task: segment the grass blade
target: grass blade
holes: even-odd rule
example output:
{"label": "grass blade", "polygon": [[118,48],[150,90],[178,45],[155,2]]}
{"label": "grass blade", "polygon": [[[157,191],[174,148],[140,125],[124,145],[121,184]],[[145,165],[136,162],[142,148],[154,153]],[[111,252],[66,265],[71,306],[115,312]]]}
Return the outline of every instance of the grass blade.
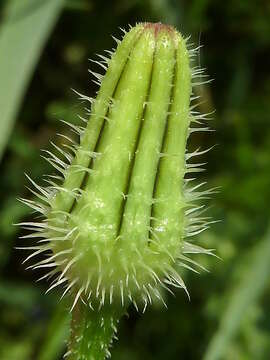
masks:
{"label": "grass blade", "polygon": [[38,358],[36,359],[41,360],[55,360],[60,358],[61,353],[63,353],[65,349],[66,343],[67,337],[68,339],[69,329],[70,315],[65,306],[64,303],[59,303],[56,308],[48,327],[46,336],[44,342],[41,347]]}
{"label": "grass blade", "polygon": [[249,309],[260,297],[263,293],[265,287],[269,285],[268,281],[270,274],[270,231],[268,231],[267,236],[251,251],[248,265],[246,268],[245,274],[241,282],[233,293],[226,309],[221,319],[219,328],[210,343],[203,360],[214,360],[223,359],[226,351],[230,342],[237,333],[243,319],[249,310]]}
{"label": "grass blade", "polygon": [[49,0],[45,1],[41,0],[11,0],[6,3],[4,10],[4,17],[0,29],[0,79],[1,83],[0,90],[0,107],[1,111],[0,122],[0,160],[2,155],[15,121],[16,116],[23,98],[26,89],[47,38],[52,30],[59,16],[64,3],[63,0]]}

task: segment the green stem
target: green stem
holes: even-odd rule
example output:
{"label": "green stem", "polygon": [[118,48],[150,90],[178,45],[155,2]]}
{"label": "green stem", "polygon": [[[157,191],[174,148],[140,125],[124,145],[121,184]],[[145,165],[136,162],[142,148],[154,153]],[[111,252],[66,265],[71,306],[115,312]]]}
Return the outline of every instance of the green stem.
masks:
{"label": "green stem", "polygon": [[109,349],[113,340],[113,337],[117,330],[117,325],[121,316],[125,313],[125,309],[110,305],[105,305],[99,310],[94,310],[79,301],[72,311],[71,333],[70,336],[68,354],[68,360],[103,360],[110,354]]}

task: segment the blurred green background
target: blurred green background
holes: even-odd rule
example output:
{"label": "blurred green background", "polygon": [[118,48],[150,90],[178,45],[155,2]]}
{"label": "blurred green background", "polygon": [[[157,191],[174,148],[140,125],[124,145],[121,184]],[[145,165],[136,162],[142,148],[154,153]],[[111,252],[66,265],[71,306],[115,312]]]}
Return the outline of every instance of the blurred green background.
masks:
{"label": "blurred green background", "polygon": [[98,68],[87,60],[116,45],[110,35],[121,36],[120,27],[127,28],[139,21],[160,21],[174,25],[185,35],[191,34],[193,43],[203,45],[198,61],[215,81],[198,89],[205,102],[200,107],[204,113],[216,109],[211,123],[216,132],[211,134],[198,134],[189,141],[189,150],[219,144],[202,158],[208,162],[207,172],[199,176],[200,180],[207,180],[210,187],[221,186],[221,191],[209,202],[214,206],[208,211],[213,218],[222,220],[196,238],[197,243],[209,248],[215,248],[222,261],[212,257],[203,257],[199,260],[209,269],[209,273],[195,274],[185,271],[184,276],[191,295],[190,303],[183,291],[177,291],[175,297],[167,296],[168,310],[156,304],[142,316],[131,309],[129,317],[123,318],[112,354],[112,359],[125,360],[194,359],[259,360],[270,359],[270,216],[270,62],[270,1],[230,0],[225,1],[209,0],[9,0],[0,3],[0,161],[0,360],[56,360],[62,358],[68,331],[68,318],[65,301],[60,303],[57,292],[45,295],[47,283],[35,282],[41,274],[26,271],[22,262],[26,254],[13,248],[23,244],[18,238],[24,232],[11,224],[32,218],[29,210],[17,201],[18,197],[31,198],[24,173],[30,174],[34,180],[41,181],[43,175],[53,171],[40,156],[40,149],[50,149],[50,139],[60,143],[57,132],[67,133],[59,119],[78,123],[78,114],[83,115],[85,105],[77,99],[71,88],[93,97],[97,89],[87,71],[90,66],[95,72]]}

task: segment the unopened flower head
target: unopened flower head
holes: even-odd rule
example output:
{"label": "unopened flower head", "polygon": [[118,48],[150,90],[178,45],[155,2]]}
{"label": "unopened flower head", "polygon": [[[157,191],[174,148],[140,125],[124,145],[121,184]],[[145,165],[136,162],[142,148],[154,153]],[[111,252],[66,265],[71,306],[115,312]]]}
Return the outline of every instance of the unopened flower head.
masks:
{"label": "unopened flower head", "polygon": [[100,85],[96,100],[80,94],[80,98],[91,103],[90,118],[84,128],[71,125],[81,138],[77,144],[71,139],[64,145],[68,152],[55,145],[58,155],[48,152],[48,161],[56,168],[58,175],[52,177],[50,185],[44,189],[32,181],[41,202],[25,201],[29,206],[42,213],[43,221],[23,224],[36,231],[27,237],[41,237],[29,259],[43,252],[49,256],[32,266],[36,268],[45,268],[49,270],[45,277],[54,278],[51,287],[63,286],[64,293],[73,292],[75,305],[80,297],[85,303],[102,305],[116,301],[123,305],[128,302],[148,304],[154,297],[163,301],[160,291],[161,287],[169,289],[173,286],[186,288],[181,276],[181,266],[192,268],[196,263],[188,257],[189,253],[212,253],[188,242],[188,238],[204,230],[207,226],[207,220],[199,216],[201,208],[195,201],[207,195],[212,191],[199,191],[199,185],[190,187],[185,177],[187,173],[201,171],[200,164],[188,164],[187,160],[204,152],[186,153],[187,138],[191,132],[209,129],[200,125],[205,116],[196,112],[191,104],[193,97],[193,86],[200,82],[203,70],[192,66],[192,59],[199,49],[188,50],[186,39],[172,27],[160,24],[142,23],[126,31],[121,41],[117,40],[117,48],[106,57],[101,54],[98,63],[106,70],[104,75],[93,73]]}

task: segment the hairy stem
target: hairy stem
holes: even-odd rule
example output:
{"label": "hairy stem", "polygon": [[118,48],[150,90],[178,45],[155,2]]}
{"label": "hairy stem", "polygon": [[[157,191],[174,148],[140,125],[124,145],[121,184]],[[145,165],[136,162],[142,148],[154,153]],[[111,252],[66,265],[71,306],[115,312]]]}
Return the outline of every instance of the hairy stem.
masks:
{"label": "hairy stem", "polygon": [[72,314],[71,331],[69,343],[69,349],[67,355],[67,360],[102,360],[110,355],[109,349],[113,340],[113,338],[117,330],[117,325],[121,316],[125,313],[125,309],[122,307],[120,308],[116,306],[106,305],[99,310],[94,310],[79,301],[73,310]]}

